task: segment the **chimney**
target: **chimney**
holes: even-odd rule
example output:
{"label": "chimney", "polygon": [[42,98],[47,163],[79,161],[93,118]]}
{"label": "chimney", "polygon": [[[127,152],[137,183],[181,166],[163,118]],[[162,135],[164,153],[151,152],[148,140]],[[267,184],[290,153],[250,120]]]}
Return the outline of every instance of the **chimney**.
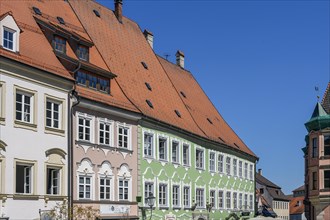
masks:
{"label": "chimney", "polygon": [[153,34],[149,31],[145,29],[143,33],[147,41],[153,50]]}
{"label": "chimney", "polygon": [[115,15],[120,23],[122,23],[122,0],[114,0],[115,6]]}
{"label": "chimney", "polygon": [[258,174],[261,175],[262,175],[262,169],[258,169]]}
{"label": "chimney", "polygon": [[184,69],[184,53],[182,51],[178,50],[176,54],[176,61],[177,65]]}

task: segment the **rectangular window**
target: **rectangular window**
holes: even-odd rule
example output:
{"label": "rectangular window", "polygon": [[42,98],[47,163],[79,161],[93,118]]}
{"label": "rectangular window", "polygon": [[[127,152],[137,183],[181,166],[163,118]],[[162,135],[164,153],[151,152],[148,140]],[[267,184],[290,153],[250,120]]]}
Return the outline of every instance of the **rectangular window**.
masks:
{"label": "rectangular window", "polygon": [[253,195],[249,195],[249,209],[252,209],[253,207]]}
{"label": "rectangular window", "polygon": [[317,172],[313,172],[312,175],[312,190],[314,190],[318,189],[317,184],[317,178],[318,180],[317,176]]}
{"label": "rectangular window", "polygon": [[251,165],[248,167],[250,167],[249,172],[249,176],[250,180],[253,180],[253,170],[254,172],[253,168],[253,164],[249,164]]}
{"label": "rectangular window", "polygon": [[204,151],[200,149],[196,149],[196,168],[203,169],[204,167]]}
{"label": "rectangular window", "polygon": [[180,150],[179,147],[179,142],[176,141],[172,141],[172,162],[174,163],[178,163],[180,162],[179,158],[180,160],[179,154]]}
{"label": "rectangular window", "polygon": [[211,190],[210,193],[210,204],[212,208],[215,208],[216,203],[215,198],[216,195],[214,194],[216,194],[214,190]]}
{"label": "rectangular window", "polygon": [[247,179],[248,175],[248,164],[246,163],[244,163],[244,178]]}
{"label": "rectangular window", "polygon": [[214,152],[210,152],[209,157],[210,157],[209,160],[209,169],[211,172],[215,172],[215,153]]}
{"label": "rectangular window", "polygon": [[91,177],[87,176],[79,176],[79,199],[91,199],[91,188],[92,190],[91,181]]}
{"label": "rectangular window", "polygon": [[248,195],[246,194],[244,194],[244,210],[247,210],[248,206]]}
{"label": "rectangular window", "polygon": [[190,148],[188,144],[183,144],[183,165],[188,166],[190,165],[190,151],[189,147]]}
{"label": "rectangular window", "polygon": [[159,137],[159,160],[167,161],[167,139],[162,137]]}
{"label": "rectangular window", "polygon": [[165,184],[159,184],[159,206],[161,207],[165,207],[169,206],[167,204],[167,185]]}
{"label": "rectangular window", "polygon": [[223,165],[224,161],[223,160],[224,156],[220,154],[218,156],[218,171],[219,173],[223,173],[224,171],[223,167],[225,167]]}
{"label": "rectangular window", "polygon": [[16,31],[12,30],[8,28],[4,27],[3,32],[3,47],[6,49],[14,51],[15,40],[14,36],[15,36]]}
{"label": "rectangular window", "polygon": [[242,210],[243,202],[243,197],[242,193],[239,193],[238,206],[239,209]]}
{"label": "rectangular window", "polygon": [[330,189],[330,170],[324,170],[324,188],[326,189]]}
{"label": "rectangular window", "polygon": [[229,175],[231,174],[231,158],[230,157],[226,157],[226,174]]}
{"label": "rectangular window", "polygon": [[110,145],[111,143],[111,123],[106,122],[104,121],[100,121],[99,124],[99,144],[106,145]]}
{"label": "rectangular window", "polygon": [[54,47],[55,51],[61,52],[62,53],[66,53],[66,40],[62,37],[55,35],[54,38]]}
{"label": "rectangular window", "polygon": [[47,194],[52,195],[56,195],[60,194],[60,169],[56,168],[47,168]]}
{"label": "rectangular window", "polygon": [[78,129],[79,135],[78,133],[79,140],[87,141],[91,141],[91,119],[80,116],[78,116]]}
{"label": "rectangular window", "polygon": [[24,122],[31,123],[33,122],[33,95],[31,94],[20,91],[17,91],[16,94],[16,120]]}
{"label": "rectangular window", "polygon": [[61,118],[61,103],[48,99],[46,101],[46,126],[52,128],[59,129],[61,126],[60,120]]}
{"label": "rectangular window", "polygon": [[144,133],[144,155],[147,157],[153,157],[153,134],[148,133]]}
{"label": "rectangular window", "polygon": [[204,189],[198,188],[196,190],[196,198],[197,208],[204,208]]}
{"label": "rectangular window", "polygon": [[129,198],[129,180],[125,179],[120,179],[119,182],[119,200],[128,200]]}
{"label": "rectangular window", "polygon": [[16,164],[16,193],[29,194],[33,193],[32,192],[32,166],[30,165]]}
{"label": "rectangular window", "polygon": [[329,157],[330,155],[330,135],[325,135],[324,138],[324,156]]}
{"label": "rectangular window", "polygon": [[118,127],[118,147],[120,147],[124,148],[129,149],[129,141],[130,129],[129,127],[125,127],[120,125]]}
{"label": "rectangular window", "polygon": [[183,191],[184,207],[186,208],[190,208],[190,188],[191,187],[185,186]]}
{"label": "rectangular window", "polygon": [[78,46],[77,55],[80,60],[88,61],[89,59],[89,48],[87,46],[79,45]]}
{"label": "rectangular window", "polygon": [[179,207],[180,205],[180,189],[178,185],[173,185],[172,188],[172,200],[173,198],[172,205],[175,207]]}
{"label": "rectangular window", "polygon": [[312,141],[312,157],[314,158],[318,157],[318,145],[317,147],[318,143],[317,138],[313,138]]}
{"label": "rectangular window", "polygon": [[236,176],[237,176],[237,159],[235,159],[237,158],[233,159],[233,175]]}
{"label": "rectangular window", "polygon": [[219,209],[223,209],[224,207],[224,195],[223,191],[219,191],[218,194],[218,203]]}
{"label": "rectangular window", "polygon": [[111,180],[110,178],[102,177],[100,179],[100,199],[103,200],[110,200],[111,190]]}
{"label": "rectangular window", "polygon": [[237,199],[237,194],[235,191],[233,194],[233,209],[237,209],[238,208]]}
{"label": "rectangular window", "polygon": [[106,78],[102,78],[101,76],[97,76],[97,75],[82,71],[78,71],[75,76],[76,82],[81,85],[85,86],[92,89],[106,93],[110,93],[110,79]]}
{"label": "rectangular window", "polygon": [[144,197],[144,204],[147,205],[148,203],[147,199],[149,196],[153,196],[154,188],[154,184],[150,182],[145,182],[145,186]]}
{"label": "rectangular window", "polygon": [[231,209],[231,192],[229,191],[227,192],[226,193],[226,207],[227,209]]}
{"label": "rectangular window", "polygon": [[5,83],[1,81],[0,82],[0,124],[3,121],[5,121]]}
{"label": "rectangular window", "polygon": [[242,161],[239,161],[239,177],[242,178]]}

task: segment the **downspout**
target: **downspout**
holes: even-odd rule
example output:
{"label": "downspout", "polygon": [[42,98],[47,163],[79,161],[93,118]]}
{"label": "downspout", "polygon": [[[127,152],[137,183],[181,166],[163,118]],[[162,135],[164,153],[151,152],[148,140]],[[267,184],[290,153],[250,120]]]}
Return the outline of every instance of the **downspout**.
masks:
{"label": "downspout", "polygon": [[[73,108],[79,104],[80,100],[78,94],[75,89],[76,87],[76,83],[74,83],[73,88],[68,94],[68,146],[68,199],[69,197],[68,206],[69,213],[68,219],[72,219],[73,215],[73,134],[72,130],[73,126]],[[81,62],[78,62],[78,66],[73,72],[73,76],[81,67]],[[76,100],[72,105],[71,101],[72,97],[73,98],[77,99]]]}

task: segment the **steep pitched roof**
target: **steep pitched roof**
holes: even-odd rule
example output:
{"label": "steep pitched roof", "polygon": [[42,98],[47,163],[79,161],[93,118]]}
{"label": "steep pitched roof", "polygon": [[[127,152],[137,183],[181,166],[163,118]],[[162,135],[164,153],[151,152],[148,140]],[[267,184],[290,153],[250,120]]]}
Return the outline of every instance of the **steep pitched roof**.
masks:
{"label": "steep pitched roof", "polygon": [[278,186],[263,176],[258,173],[256,173],[256,181],[259,183],[268,187],[277,188],[275,189],[279,189],[282,188]]}
{"label": "steep pitched roof", "polygon": [[290,215],[295,215],[304,213],[304,203],[303,205],[304,196],[300,196],[302,197],[296,197],[292,198],[289,204]]}
{"label": "steep pitched roof", "polygon": [[[54,53],[52,46],[43,32],[44,27],[41,23],[72,36],[80,41],[90,45],[89,52],[89,62],[79,61],[76,54],[68,44],[65,56],[73,60],[81,62],[84,67],[93,68],[98,72],[110,72],[106,64],[91,40],[89,36],[81,24],[68,2],[62,1],[20,1],[19,4],[15,1],[1,1],[1,5],[0,10],[11,10],[18,22],[20,27],[24,30],[20,37],[20,54],[13,54],[4,50],[0,50],[1,54],[9,54],[8,57],[12,59],[16,59],[21,62],[27,62],[27,64],[38,67],[41,65],[45,70],[52,69],[52,73],[66,77],[73,80],[71,69],[65,69]],[[117,83],[114,80],[111,84],[111,95],[96,92],[81,86],[76,86],[80,96],[109,105],[113,105],[125,109],[135,112],[139,112],[126,97],[121,90]],[[32,7],[36,7],[41,11],[41,15],[34,13]],[[57,17],[61,17],[65,22],[65,24],[60,24]]]}
{"label": "steep pitched roof", "polygon": [[292,192],[303,191],[305,190],[305,185],[303,185],[299,187],[292,191]]}
{"label": "steep pitched roof", "polygon": [[330,113],[330,82],[328,82],[328,84],[322,100],[322,105],[325,110],[329,115]]}
{"label": "steep pitched roof", "polygon": [[289,198],[281,191],[281,187],[280,187],[269,180],[263,176],[258,173],[256,173],[256,182],[257,182],[262,185],[266,186],[266,189],[269,193],[273,199],[280,200],[289,201]]}
{"label": "steep pitched roof", "polygon": [[195,121],[203,132],[209,139],[224,143],[234,148],[244,152],[251,155],[255,155],[245,144],[231,128],[219,113],[203,90],[195,79],[191,73],[174,64],[169,62],[163,58],[159,57],[161,63],[172,82],[178,93],[185,104],[185,105]]}
{"label": "steep pitched roof", "polygon": [[[123,91],[140,111],[146,116],[160,121],[170,125],[193,133],[203,137],[207,137],[205,135],[196,124],[177,93],[173,85],[167,76],[152,49],[151,49],[139,27],[136,23],[124,17],[121,24],[117,19],[113,11],[106,8],[93,1],[79,1],[73,0],[69,2],[86,30],[102,55],[111,72],[117,75],[116,79]],[[101,16],[99,17],[94,14],[93,9],[97,9]],[[145,85],[146,81],[152,87],[151,92]],[[142,62],[146,63],[147,69],[140,63]],[[149,107],[147,100],[149,100],[153,107]],[[175,109],[180,115],[180,117],[176,114]]]}
{"label": "steep pitched roof", "polygon": [[4,18],[6,15],[10,14],[14,19],[22,32],[20,34],[20,38],[19,53],[14,53],[5,49],[0,48],[0,55],[8,58],[25,64],[54,74],[61,77],[71,80],[73,79],[69,72],[64,68],[54,54],[51,46],[46,39],[37,24],[34,20],[32,12],[32,8],[34,4],[40,4],[40,2],[34,1],[0,1],[0,17]]}

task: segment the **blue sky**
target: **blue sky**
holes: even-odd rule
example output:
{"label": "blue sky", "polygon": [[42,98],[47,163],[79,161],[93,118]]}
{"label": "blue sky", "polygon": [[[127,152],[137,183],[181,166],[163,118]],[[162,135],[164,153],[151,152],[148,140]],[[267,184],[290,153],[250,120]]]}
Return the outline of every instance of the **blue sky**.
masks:
{"label": "blue sky", "polygon": [[[263,175],[281,187],[286,194],[303,184],[304,178],[304,163],[301,148],[305,146],[304,137],[307,133],[303,123],[308,121],[317,102],[317,94],[322,97],[330,78],[329,51],[329,31],[330,9],[329,0],[269,0],[243,1],[233,0],[229,1],[219,0],[152,0],[123,0],[123,14],[138,23],[142,30],[149,29],[154,35],[154,49],[156,53],[163,56],[169,54],[169,60],[175,62],[175,52],[179,49],[185,53],[185,68],[191,71],[211,100],[228,123],[243,140],[260,158],[256,168],[263,168]],[[113,0],[97,0],[102,4],[113,9]],[[314,90],[315,86],[319,86],[319,93]]]}

